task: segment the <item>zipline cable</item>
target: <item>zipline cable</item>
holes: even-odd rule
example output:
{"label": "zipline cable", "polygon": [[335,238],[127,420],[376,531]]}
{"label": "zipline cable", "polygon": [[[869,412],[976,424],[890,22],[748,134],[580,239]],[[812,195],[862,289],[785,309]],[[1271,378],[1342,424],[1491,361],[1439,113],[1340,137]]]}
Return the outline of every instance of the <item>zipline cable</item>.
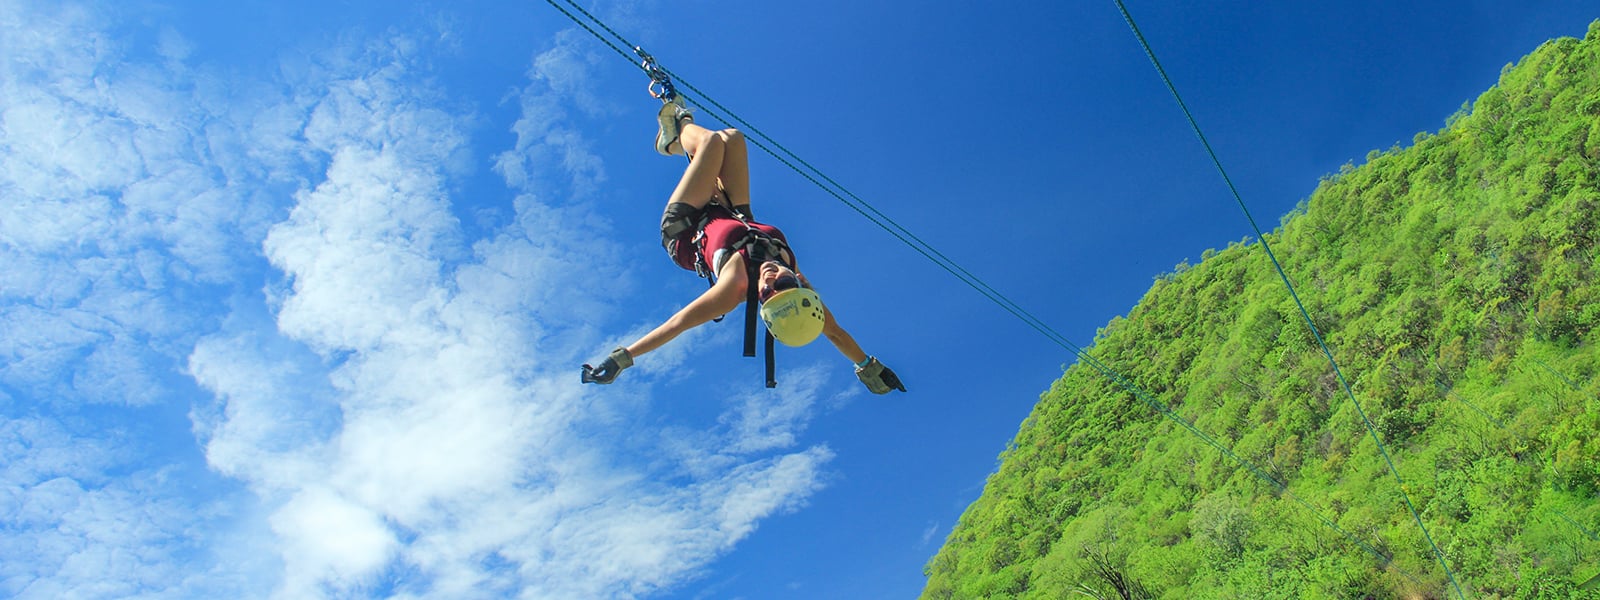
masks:
{"label": "zipline cable", "polygon": [[1265,234],[1252,215],[1214,150],[1204,135],[1195,119],[1122,0],[1113,0],[1121,14],[1179,107],[1247,219],[1313,335],[1333,369],[1337,379],[1359,415],[1385,461],[1390,472],[1400,485],[1399,490],[1410,512],[1459,597],[1465,600],[1465,596],[1450,567],[1446,558],[1433,539],[1411,499],[1405,482],[1378,434],[1375,426],[1360,405],[1324,339],[1298,295],[1282,265],[1273,252]]}
{"label": "zipline cable", "polygon": [[[1118,372],[1096,358],[944,254],[754,126],[676,74],[658,65],[661,70],[710,106],[700,105],[703,112],[724,122],[736,124],[745,132],[748,141],[948,272],[1029,326],[1052,342],[1074,354],[1091,367],[1133,395],[1148,406],[1198,437],[1218,451],[1232,459],[1278,492],[1306,508],[1320,521],[1380,560],[1385,566],[1420,584],[1418,577],[1393,564],[1392,558],[1324,516],[1319,508],[1291,492],[1286,484],[1236,453],[1158,401]],[[624,50],[552,0],[546,1],[632,64],[635,60]],[[634,47],[625,38],[571,0],[566,0],[570,6],[610,34],[625,47]]]}

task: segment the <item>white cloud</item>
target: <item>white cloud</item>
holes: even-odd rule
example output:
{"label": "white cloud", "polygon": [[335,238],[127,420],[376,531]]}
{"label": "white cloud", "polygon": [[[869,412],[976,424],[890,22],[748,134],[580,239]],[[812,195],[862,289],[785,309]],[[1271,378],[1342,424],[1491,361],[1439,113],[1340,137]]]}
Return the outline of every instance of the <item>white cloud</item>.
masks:
{"label": "white cloud", "polygon": [[[187,597],[208,595],[233,588],[239,571],[224,572],[203,558],[205,545],[234,540],[229,532],[209,530],[217,521],[209,508],[193,504],[170,491],[175,482],[197,483],[183,466],[144,467],[132,461],[134,444],[116,434],[85,435],[49,418],[23,419],[0,421],[0,505],[0,523],[6,532],[0,539],[0,595],[12,598],[54,598]],[[196,571],[208,572],[207,578],[195,578]]]}
{"label": "white cloud", "polygon": [[0,165],[0,336],[0,492],[0,595],[23,598],[192,597],[245,588],[237,583],[259,573],[254,567],[224,566],[212,558],[237,541],[235,519],[250,506],[235,486],[205,472],[191,449],[181,400],[192,388],[179,381],[179,363],[218,305],[208,290],[230,281],[254,253],[233,236],[265,213],[234,208],[238,182],[218,176],[219,144],[234,137],[222,115],[204,107],[177,56],[159,65],[129,58],[138,49],[105,32],[113,26],[101,11],[73,3],[11,1],[0,3]]}
{"label": "white cloud", "polygon": [[820,367],[791,370],[785,374],[784,385],[776,390],[745,393],[739,397],[733,411],[724,415],[723,421],[732,428],[734,436],[728,448],[733,452],[748,453],[791,447],[797,443],[797,437],[804,429],[814,411],[815,398],[826,378]]}
{"label": "white cloud", "polygon": [[[623,301],[637,284],[599,209],[606,169],[575,121],[613,113],[589,79],[598,59],[569,33],[533,60],[513,149],[492,155],[515,214],[485,239],[466,239],[451,199],[474,153],[468,133],[476,120],[432,80],[421,38],[452,39],[451,35],[347,37],[337,47],[288,55],[277,80],[253,80],[190,65],[198,53],[177,31],[161,30],[145,49],[105,33],[122,25],[76,4],[4,2],[0,15],[0,195],[0,275],[0,430],[6,431],[0,494],[5,556],[31,556],[0,565],[0,592],[21,597],[179,597],[224,595],[458,597],[635,597],[685,581],[772,515],[797,508],[820,487],[831,450],[798,442],[826,380],[818,370],[792,370],[779,393],[733,394],[722,418],[661,428],[649,414],[656,387],[675,382],[695,337],[657,354],[609,390],[578,385],[576,366],[638,320]],[[194,476],[201,458],[205,466],[243,485]],[[23,417],[27,405],[43,407],[45,418]]]}
{"label": "white cloud", "polygon": [[602,161],[590,152],[585,138],[570,125],[568,108],[576,108],[580,113],[597,116],[619,112],[592,92],[591,71],[599,67],[601,57],[585,50],[587,41],[574,29],[557,34],[554,47],[536,57],[528,73],[530,84],[517,95],[524,116],[511,127],[518,137],[514,148],[497,155],[494,167],[512,187],[527,188],[536,176],[549,183],[557,165],[571,181],[574,195],[591,196],[606,179]]}
{"label": "white cloud", "polygon": [[316,488],[300,492],[274,514],[272,521],[274,530],[280,537],[288,574],[282,590],[287,597],[316,596],[322,583],[330,581],[346,588],[356,586],[388,562],[398,543],[379,515],[364,505],[347,500],[331,490]]}
{"label": "white cloud", "polygon": [[927,549],[931,543],[935,542],[937,534],[942,530],[941,524],[937,522],[930,522],[921,535],[920,542],[917,548],[920,550]]}
{"label": "white cloud", "polygon": [[268,317],[241,308],[229,320],[222,332],[199,341],[189,359],[189,371],[199,385],[219,393],[218,401],[200,405],[190,414],[209,465],[223,474],[245,480],[263,498],[281,500],[304,483],[326,477],[330,442],[342,423],[333,390],[319,358],[297,345],[273,334]]}
{"label": "white cloud", "polygon": [[193,81],[181,80],[171,69],[184,68],[173,59],[164,67],[122,60],[129,49],[102,32],[108,25],[91,10],[76,4],[10,2],[0,5],[0,37],[5,60],[0,60],[0,187],[0,259],[9,267],[0,271],[0,366],[0,381],[63,402],[150,405],[163,399],[162,378],[169,377],[206,312],[193,306],[203,286],[224,282],[237,274],[253,252],[241,246],[235,232],[264,216],[259,210],[237,209],[240,182],[220,178],[209,161],[221,155],[212,145],[234,137],[224,120],[198,103]]}

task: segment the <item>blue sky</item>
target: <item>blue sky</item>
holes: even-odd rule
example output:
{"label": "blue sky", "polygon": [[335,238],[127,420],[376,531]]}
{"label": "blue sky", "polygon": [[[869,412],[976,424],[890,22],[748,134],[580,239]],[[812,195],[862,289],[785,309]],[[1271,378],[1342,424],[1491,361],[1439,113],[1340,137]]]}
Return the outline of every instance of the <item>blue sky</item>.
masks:
{"label": "blue sky", "polygon": [[[752,156],[757,214],[785,229],[827,302],[864,347],[900,372],[910,394],[866,395],[843,359],[823,344],[780,353],[778,390],[763,389],[759,361],[739,358],[739,325],[707,326],[646,357],[610,387],[579,386],[578,365],[642,334],[701,291],[705,284],[667,262],[655,240],[659,210],[684,164],[652,152],[655,108],[642,75],[544,3],[476,0],[395,8],[382,2],[109,2],[0,0],[0,436],[0,595],[19,598],[382,597],[429,598],[905,598],[921,590],[922,571],[1037,398],[1074,358],[766,155]],[[584,5],[671,68],[1082,346],[1113,316],[1126,313],[1159,274],[1251,231],[1112,3],[700,2]],[[1591,2],[1561,2],[1139,3],[1128,4],[1259,220],[1269,227],[1339,166],[1432,130],[1546,38],[1581,35],[1600,12]]]}

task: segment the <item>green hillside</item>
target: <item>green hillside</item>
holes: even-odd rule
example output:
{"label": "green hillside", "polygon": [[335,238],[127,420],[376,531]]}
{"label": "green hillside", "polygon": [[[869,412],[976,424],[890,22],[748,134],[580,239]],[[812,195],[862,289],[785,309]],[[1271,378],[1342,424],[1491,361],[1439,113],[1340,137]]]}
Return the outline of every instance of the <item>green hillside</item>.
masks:
{"label": "green hillside", "polygon": [[[1503,72],[1499,82],[1434,134],[1418,134],[1412,147],[1370,153],[1365,164],[1328,177],[1269,240],[1406,483],[1409,496],[1467,598],[1600,598],[1580,585],[1600,573],[1600,209],[1600,24],[1597,20],[1584,40],[1554,39]],[[1247,468],[1080,360],[1044,394],[987,483],[926,569],[925,598],[1455,598],[1455,592],[1373,441],[1259,243],[1240,242],[1160,278],[1128,316],[1103,327],[1089,353],[1252,466]]]}

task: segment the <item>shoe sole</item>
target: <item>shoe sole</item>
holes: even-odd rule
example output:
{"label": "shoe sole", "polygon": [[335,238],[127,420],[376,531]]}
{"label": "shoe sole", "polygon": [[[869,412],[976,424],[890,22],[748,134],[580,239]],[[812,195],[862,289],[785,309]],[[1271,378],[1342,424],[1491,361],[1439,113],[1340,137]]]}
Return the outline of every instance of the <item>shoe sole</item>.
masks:
{"label": "shoe sole", "polygon": [[[658,134],[656,140],[656,149],[661,155],[672,156],[676,154],[672,150],[672,146],[678,143],[680,135],[680,122],[682,117],[678,117],[678,105],[671,103],[665,103],[658,115]],[[671,136],[667,137],[670,130]]]}

